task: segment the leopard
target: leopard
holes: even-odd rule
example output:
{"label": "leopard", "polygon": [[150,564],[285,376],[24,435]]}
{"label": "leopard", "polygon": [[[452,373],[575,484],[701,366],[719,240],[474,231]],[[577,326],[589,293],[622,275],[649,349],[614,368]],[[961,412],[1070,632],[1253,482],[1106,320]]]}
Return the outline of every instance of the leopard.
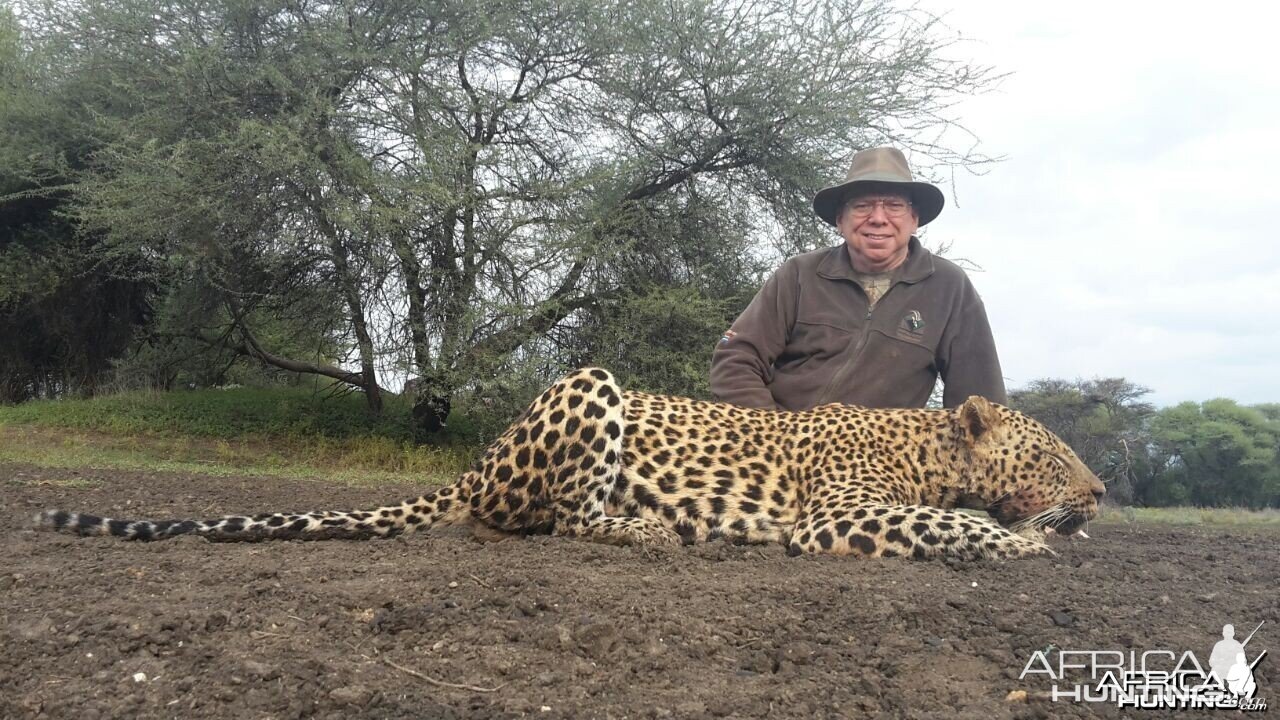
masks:
{"label": "leopard", "polygon": [[338,510],[230,515],[208,520],[126,520],[61,510],[45,510],[35,520],[41,529],[151,541],[192,534],[216,541],[390,538],[435,527],[468,526],[489,538],[544,534],[649,548],[715,541],[784,545],[786,555],[829,554],[876,558],[1012,559],[1052,553],[1047,534],[1071,535],[1096,516],[1106,487],[1065,442],[1030,416],[975,395],[950,409],[889,409],[830,404],[803,411],[769,410],[623,389],[608,370],[587,367],[569,374],[545,390],[455,481],[404,502],[366,510]]}

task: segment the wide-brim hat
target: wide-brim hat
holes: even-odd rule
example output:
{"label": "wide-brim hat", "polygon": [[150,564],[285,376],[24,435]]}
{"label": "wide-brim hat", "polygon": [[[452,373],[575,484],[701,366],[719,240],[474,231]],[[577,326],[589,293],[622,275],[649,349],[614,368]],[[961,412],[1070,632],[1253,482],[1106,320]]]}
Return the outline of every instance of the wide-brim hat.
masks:
{"label": "wide-brim hat", "polygon": [[930,183],[914,181],[905,157],[902,152],[894,148],[880,147],[861,151],[855,154],[845,182],[819,190],[813,201],[814,210],[824,220],[835,227],[840,210],[851,195],[884,192],[906,192],[910,197],[918,218],[918,225],[923,226],[936,219],[946,202],[942,191]]}

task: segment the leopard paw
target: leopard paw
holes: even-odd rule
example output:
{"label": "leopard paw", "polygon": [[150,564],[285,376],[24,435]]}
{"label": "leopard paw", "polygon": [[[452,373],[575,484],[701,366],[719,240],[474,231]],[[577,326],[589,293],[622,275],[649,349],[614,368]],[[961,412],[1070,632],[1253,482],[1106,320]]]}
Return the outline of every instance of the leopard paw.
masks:
{"label": "leopard paw", "polygon": [[1039,540],[1021,535],[1011,533],[1006,537],[1000,539],[994,549],[987,556],[1002,559],[1010,559],[1042,555],[1058,555],[1048,545]]}

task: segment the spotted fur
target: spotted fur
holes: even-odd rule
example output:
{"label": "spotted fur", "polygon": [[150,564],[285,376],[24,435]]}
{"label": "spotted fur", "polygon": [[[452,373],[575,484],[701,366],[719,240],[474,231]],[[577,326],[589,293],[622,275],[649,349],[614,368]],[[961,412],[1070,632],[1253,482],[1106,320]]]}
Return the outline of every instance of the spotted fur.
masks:
{"label": "spotted fur", "polygon": [[[1103,486],[1062,441],[1029,417],[974,396],[954,410],[873,409],[829,404],[807,412],[778,412],[621,390],[607,371],[591,368],[573,373],[547,389],[456,483],[400,504],[364,511],[334,511],[231,516],[210,520],[119,520],[53,510],[38,516],[41,527],[79,533],[153,541],[187,533],[231,541],[277,538],[388,537],[437,525],[470,524],[505,533],[551,533],[617,544],[674,545],[723,537],[735,541],[785,544],[791,554],[826,553],[882,557],[1018,557],[1047,551],[1034,533],[1018,534],[1020,528],[1072,530],[1096,514]],[[991,518],[951,510],[958,507],[988,510]]]}

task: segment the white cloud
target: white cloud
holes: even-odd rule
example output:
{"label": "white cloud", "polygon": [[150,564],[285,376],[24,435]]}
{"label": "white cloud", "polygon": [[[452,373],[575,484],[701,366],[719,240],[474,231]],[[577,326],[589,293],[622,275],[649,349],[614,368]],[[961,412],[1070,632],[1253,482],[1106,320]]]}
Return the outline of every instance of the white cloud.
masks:
{"label": "white cloud", "polygon": [[1280,401],[1280,251],[1273,214],[1280,210],[1280,185],[1270,176],[1280,168],[1280,145],[1275,138],[1280,110],[1280,78],[1270,57],[1280,11],[1267,5],[1222,3],[1182,11],[1167,5],[1088,2],[1068,4],[968,3],[951,10],[938,3],[923,4],[968,38],[951,53],[1012,73],[997,92],[966,100],[957,108],[963,122],[982,138],[985,151],[1008,158],[982,176],[960,175],[948,193],[951,204],[929,233],[930,242],[951,241],[953,255],[972,259],[986,270],[973,275],[992,318],[1006,373],[1014,387],[1039,377],[1122,376],[1153,388],[1159,404],[1226,396],[1248,403]]}

